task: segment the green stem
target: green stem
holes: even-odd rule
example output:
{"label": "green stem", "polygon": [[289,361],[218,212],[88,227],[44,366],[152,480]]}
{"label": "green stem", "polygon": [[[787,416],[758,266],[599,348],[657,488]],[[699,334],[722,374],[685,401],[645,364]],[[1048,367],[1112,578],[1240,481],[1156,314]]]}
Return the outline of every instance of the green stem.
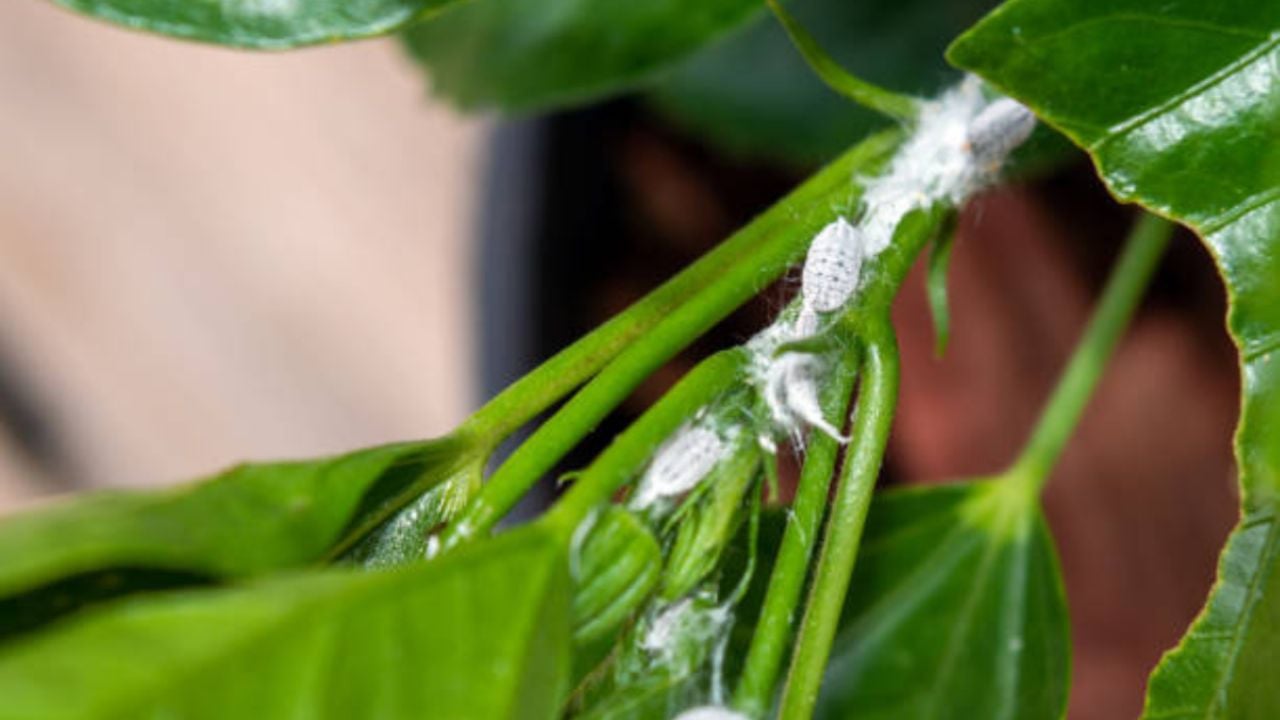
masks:
{"label": "green stem", "polygon": [[781,720],[807,720],[812,715],[854,565],[867,512],[891,427],[898,387],[899,369],[896,341],[888,322],[874,322],[865,325],[864,336],[867,350],[854,418],[853,439],[846,455],[841,479],[827,525],[813,585],[797,639],[791,666],[782,696],[780,716]]}
{"label": "green stem", "polygon": [[1010,472],[1037,492],[1041,490],[1075,428],[1105,368],[1107,361],[1129,321],[1171,237],[1173,224],[1150,214],[1141,217],[1128,239],[1122,254],[1111,274],[1093,316],[1044,410],[1026,446]]}
{"label": "green stem", "polygon": [[[624,350],[543,425],[499,467],[481,491],[462,512],[441,539],[445,548],[491,529],[542,476],[657,368],[784,272],[803,255],[812,236],[840,213],[851,211],[861,192],[853,177],[873,172],[887,159],[900,140],[900,133],[889,132],[870,137],[829,165],[725,243],[737,253],[738,261],[718,268],[718,275]],[[543,391],[531,382],[522,381],[497,399],[505,412],[521,415],[521,403],[541,400]],[[482,422],[498,423],[502,412],[485,408]],[[540,370],[534,372],[546,382],[555,382]]]}
{"label": "green stem", "polygon": [[700,408],[742,381],[750,357],[744,349],[735,348],[712,355],[700,363],[627,429],[580,475],[571,488],[544,517],[542,522],[557,529],[568,538],[593,509],[604,503],[645,465],[658,447]]}
{"label": "green stem", "polygon": [[734,266],[742,264],[760,241],[760,233],[743,232],[732,236],[646,296],[552,357],[499,393],[465,421],[463,428],[496,444],[587,380],[675,310],[705,289]]}
{"label": "green stem", "polygon": [[[734,701],[740,711],[757,717],[765,714],[773,695],[781,659],[785,653],[794,617],[826,503],[834,457],[826,458],[822,439],[817,437],[802,471],[801,480],[757,629]],[[891,244],[864,269],[865,285],[859,289],[857,301],[839,324],[838,335],[816,341],[814,350],[820,351],[828,342],[865,335],[863,326],[869,321],[877,327],[886,324],[890,306],[906,275],[928,241],[952,222],[954,211],[944,205],[909,213],[899,224]],[[834,390],[843,393],[846,406],[851,382],[856,375],[856,366],[837,372],[833,379]],[[881,410],[891,416],[892,404]],[[835,408],[824,404],[824,411],[830,413]]]}
{"label": "green stem", "polygon": [[783,26],[797,49],[818,77],[833,90],[868,109],[905,122],[913,121],[919,113],[919,101],[866,81],[850,73],[838,64],[794,17],[784,9],[778,0],[766,0],[768,5]]}
{"label": "green stem", "polygon": [[[789,518],[777,554],[758,621],[734,698],[734,708],[750,717],[763,717],[770,707],[783,658],[791,637],[792,622],[801,597],[810,561],[820,530],[839,447],[837,441],[822,433],[811,433]],[[849,350],[835,370],[822,400],[824,415],[838,426],[847,415],[859,360],[858,346],[852,343]]]}
{"label": "green stem", "polygon": [[840,206],[845,199],[851,204],[855,197],[840,198],[840,194],[848,195],[849,179],[856,173],[866,174],[885,160],[901,139],[897,131],[877,134],[858,144],[760,217],[630,307],[564,349],[496,395],[464,422],[462,430],[496,444],[572,391],[691,298],[709,292],[732,267],[748,267],[762,253],[779,244],[803,247],[808,238],[779,231],[779,224],[796,212],[795,203],[807,206],[822,202]]}

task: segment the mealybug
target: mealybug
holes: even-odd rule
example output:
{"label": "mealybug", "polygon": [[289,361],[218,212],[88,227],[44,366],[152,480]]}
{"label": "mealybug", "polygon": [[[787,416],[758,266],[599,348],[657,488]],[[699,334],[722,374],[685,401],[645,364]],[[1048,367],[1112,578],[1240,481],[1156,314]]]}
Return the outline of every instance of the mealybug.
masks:
{"label": "mealybug", "polygon": [[801,294],[805,305],[819,312],[827,312],[838,309],[844,305],[857,287],[864,251],[861,232],[842,217],[830,223],[813,239],[802,272]]}
{"label": "mealybug", "polygon": [[821,360],[811,355],[799,353],[789,353],[775,359],[767,371],[763,393],[775,422],[789,432],[798,443],[803,426],[813,427],[841,443],[847,443],[849,438],[841,434],[838,428],[827,421],[822,411],[818,396],[818,377],[821,371]]}
{"label": "mealybug", "polygon": [[658,449],[642,478],[632,504],[636,508],[645,508],[662,498],[679,495],[695,487],[723,459],[727,445],[716,431],[700,425],[685,425]]}
{"label": "mealybug", "polygon": [[981,167],[997,167],[1003,163],[1007,156],[1030,136],[1036,124],[1036,117],[1026,106],[1009,98],[1000,98],[989,105],[974,118],[967,129],[967,143],[974,161]]}

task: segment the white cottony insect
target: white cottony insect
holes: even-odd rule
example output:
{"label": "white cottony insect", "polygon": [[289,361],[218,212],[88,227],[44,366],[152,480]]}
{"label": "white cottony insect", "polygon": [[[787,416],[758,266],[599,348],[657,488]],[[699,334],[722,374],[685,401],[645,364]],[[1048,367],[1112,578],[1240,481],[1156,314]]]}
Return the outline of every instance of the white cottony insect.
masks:
{"label": "white cottony insect", "polygon": [[825,418],[818,397],[818,379],[821,369],[821,359],[813,355],[801,353],[787,353],[775,359],[768,369],[765,380],[764,397],[775,423],[785,429],[798,441],[804,426],[813,427],[841,443],[846,443],[850,440]]}
{"label": "white cottony insect", "polygon": [[802,272],[801,294],[805,306],[819,312],[830,312],[843,306],[857,288],[861,266],[864,258],[864,249],[860,230],[840,216],[821,230],[811,243]]}
{"label": "white cottony insect", "polygon": [[967,131],[967,143],[974,162],[981,168],[998,168],[1012,151],[1022,144],[1034,130],[1037,121],[1035,116],[1026,106],[1009,98],[1000,98],[987,106],[972,120]]}
{"label": "white cottony insect", "polygon": [[827,373],[824,357],[804,352],[778,352],[788,343],[822,334],[822,315],[845,307],[861,285],[863,267],[890,246],[903,219],[914,211],[942,207],[956,209],[996,179],[1008,155],[1029,137],[1038,121],[1028,108],[1009,98],[989,100],[978,77],[968,76],[962,83],[923,106],[915,128],[894,157],[888,171],[865,182],[855,225],[841,216],[822,229],[813,240],[802,271],[799,308],[756,335],[748,345],[754,356],[752,373],[770,414],[771,427],[758,438],[761,446],[772,452],[776,430],[782,430],[798,443],[805,428],[814,428],[841,442],[849,441],[822,413],[818,391]]}
{"label": "white cottony insect", "polygon": [[658,449],[641,480],[632,505],[636,510],[648,507],[660,499],[679,495],[692,489],[721,461],[727,450],[725,441],[715,430],[696,424],[686,424]]}

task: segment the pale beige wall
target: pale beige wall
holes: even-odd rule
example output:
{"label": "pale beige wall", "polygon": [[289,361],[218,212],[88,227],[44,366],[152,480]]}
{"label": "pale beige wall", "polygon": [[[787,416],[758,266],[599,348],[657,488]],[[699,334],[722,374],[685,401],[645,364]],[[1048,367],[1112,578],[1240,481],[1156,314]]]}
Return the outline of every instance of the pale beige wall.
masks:
{"label": "pale beige wall", "polygon": [[[82,485],[139,486],[204,474],[237,459],[306,455],[445,431],[462,417],[471,399],[471,317],[467,268],[482,127],[428,99],[422,76],[389,40],[279,54],[246,54],[128,32],[63,11],[41,0],[0,2],[0,355],[40,405],[71,461],[65,480]],[[40,492],[43,485],[7,438],[0,438],[0,504]]]}

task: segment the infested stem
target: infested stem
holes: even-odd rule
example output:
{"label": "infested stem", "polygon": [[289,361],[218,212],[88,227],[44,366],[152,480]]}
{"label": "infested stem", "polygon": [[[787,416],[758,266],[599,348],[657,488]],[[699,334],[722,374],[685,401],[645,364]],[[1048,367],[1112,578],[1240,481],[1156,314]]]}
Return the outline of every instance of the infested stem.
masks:
{"label": "infested stem", "polygon": [[749,357],[743,349],[735,348],[710,356],[693,369],[625,431],[580,475],[571,488],[544,517],[543,522],[559,530],[567,539],[594,509],[604,503],[646,464],[656,449],[700,408],[741,382]]}
{"label": "infested stem", "polygon": [[[658,314],[662,317],[614,358],[502,464],[444,534],[442,544],[447,549],[472,536],[487,533],[530,488],[655,370],[775,279],[802,257],[812,236],[841,212],[852,209],[862,190],[853,178],[873,172],[885,162],[902,138],[894,130],[870,137],[828,166],[727,241],[703,261],[709,270],[696,276],[706,285],[673,307],[648,307],[642,317],[646,323]],[[573,386],[555,373],[589,356],[596,345],[587,344],[559,360],[554,366],[545,365],[486,405],[467,425],[485,435],[511,431],[548,405]]]}
{"label": "infested stem", "polygon": [[[824,458],[824,444],[830,440],[816,435],[804,466],[797,494],[753,641],[734,700],[735,707],[753,718],[766,716],[774,695],[782,656],[785,656],[826,503],[837,448],[832,447],[830,457]],[[866,282],[859,288],[856,302],[837,323],[832,335],[808,341],[814,351],[826,350],[836,338],[847,338],[859,354],[845,359],[832,378],[829,397],[825,395],[823,413],[830,417],[838,404],[840,411],[835,417],[843,417],[860,361],[873,365],[873,358],[861,358],[862,349],[884,332],[892,342],[888,324],[889,307],[914,262],[930,239],[953,222],[954,211],[943,204],[906,214],[894,233],[893,242],[866,270]],[[886,403],[873,412],[887,423],[893,412],[893,394],[879,393],[875,402]],[[854,441],[846,458],[846,472],[853,452],[862,453],[865,462],[869,450],[858,442],[859,420],[854,419]],[[865,403],[869,380],[865,380],[858,403]],[[884,447],[872,454],[877,467]],[[859,408],[859,418],[873,411]],[[825,571],[820,564],[818,574],[830,571],[830,560]],[[825,664],[825,651],[818,663]],[[860,526],[851,529],[860,534]],[[775,590],[773,579],[780,583]]]}
{"label": "infested stem", "polygon": [[899,376],[899,365],[896,341],[888,322],[874,322],[866,326],[863,334],[866,350],[854,418],[853,440],[846,454],[837,492],[830,514],[806,610],[800,626],[789,672],[782,696],[779,717],[783,720],[807,720],[812,715],[855,562],[868,509],[884,453],[895,407]]}
{"label": "infested stem", "polygon": [[1115,347],[1128,324],[1168,244],[1174,225],[1168,221],[1146,213],[1139,220],[1127,240],[1121,256],[1112,271],[1092,317],[1065,370],[1048,402],[1023,451],[1008,474],[1026,483],[1037,493],[1041,490],[1078,423]]}
{"label": "infested stem", "polygon": [[[821,432],[812,432],[783,538],[779,547],[761,611],[733,701],[735,709],[751,717],[763,717],[769,709],[784,656],[790,640],[793,620],[802,594],[810,560],[820,532],[839,446],[834,439]],[[847,415],[860,355],[856,344],[851,344],[833,372],[822,401],[823,414],[837,426]]]}

